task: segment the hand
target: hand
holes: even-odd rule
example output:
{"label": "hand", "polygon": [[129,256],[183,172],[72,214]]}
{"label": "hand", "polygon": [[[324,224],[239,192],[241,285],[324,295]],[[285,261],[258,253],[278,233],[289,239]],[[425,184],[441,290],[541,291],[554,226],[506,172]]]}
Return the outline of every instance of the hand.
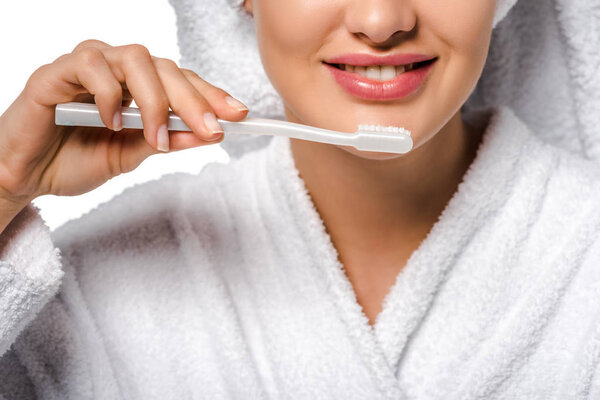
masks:
{"label": "hand", "polygon": [[[180,68],[172,60],[152,56],[144,46],[137,44],[113,47],[99,40],[85,40],[77,45],[74,50],[39,68],[31,75],[19,96],[0,117],[0,198],[24,206],[39,195],[78,195],[94,189],[113,177],[133,170],[149,156],[158,153],[159,143],[174,151],[221,142],[224,134],[217,123],[216,118],[237,121],[244,119],[248,110],[244,105],[228,97],[228,93],[206,82],[191,70]],[[96,103],[105,127],[84,127],[56,126],[54,122],[55,105],[71,101]],[[121,106],[129,106],[133,99],[140,108],[144,129],[119,129],[119,111]],[[165,133],[170,107],[194,132],[170,131],[166,137],[158,138],[159,128]],[[211,129],[222,132],[211,135]]]}

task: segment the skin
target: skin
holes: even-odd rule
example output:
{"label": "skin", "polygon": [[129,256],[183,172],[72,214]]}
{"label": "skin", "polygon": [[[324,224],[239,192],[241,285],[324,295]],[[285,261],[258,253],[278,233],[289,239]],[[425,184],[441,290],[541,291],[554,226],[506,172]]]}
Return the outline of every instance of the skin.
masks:
{"label": "skin", "polygon": [[[382,307],[382,302],[408,259],[428,233],[457,189],[481,142],[486,125],[470,126],[463,118],[460,109],[474,89],[483,70],[489,49],[495,5],[494,0],[425,0],[421,1],[379,0],[246,0],[243,7],[253,16],[262,63],[271,82],[284,102],[286,120],[339,131],[354,132],[360,123],[402,126],[412,131],[413,149],[407,154],[364,152],[348,147],[291,139],[291,148],[296,166],[323,221],[369,323],[373,325]],[[421,89],[400,100],[370,101],[351,96],[333,80],[321,61],[345,53],[368,53],[376,55],[403,53],[418,53],[439,57]]]}
{"label": "skin", "polygon": [[[164,151],[175,151],[220,142],[223,138],[223,131],[216,118],[238,121],[244,118],[248,109],[223,90],[208,83],[191,70],[180,68],[173,60],[152,56],[146,47],[137,43],[121,46],[113,46],[99,40],[89,39],[78,44],[73,50],[38,68],[29,78],[22,92],[0,117],[0,234],[29,202],[42,195],[72,196],[88,192],[115,176],[132,171],[151,155]],[[96,104],[104,126],[96,127],[55,125],[55,105],[72,101]],[[144,129],[123,128],[120,122],[121,106],[129,106],[134,99],[140,109]],[[171,108],[192,131],[167,131],[167,122]]]}

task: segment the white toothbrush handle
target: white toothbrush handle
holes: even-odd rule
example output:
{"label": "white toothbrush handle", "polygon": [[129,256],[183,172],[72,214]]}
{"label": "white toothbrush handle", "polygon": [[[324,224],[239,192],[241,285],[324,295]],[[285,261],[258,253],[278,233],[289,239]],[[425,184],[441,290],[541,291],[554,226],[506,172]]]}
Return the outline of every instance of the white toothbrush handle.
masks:
{"label": "white toothbrush handle", "polygon": [[[219,119],[218,120],[225,133],[248,134],[263,134],[292,137],[328,143],[334,140],[338,143],[343,140],[345,144],[350,144],[347,140],[351,134],[341,134],[333,131],[277,120],[258,118],[247,118],[243,121],[235,122]],[[90,103],[69,102],[56,105],[55,120],[55,125],[102,127],[106,126],[101,119],[97,105]],[[140,109],[132,107],[121,107],[122,113],[122,128],[143,129],[143,126]],[[186,131],[192,131],[174,111],[169,111],[167,130]]]}
{"label": "white toothbrush handle", "polygon": [[[247,118],[241,121],[235,122],[219,119],[218,120],[225,133],[283,136],[324,143],[351,146],[359,150],[384,152],[407,153],[412,147],[412,138],[408,135],[388,134],[380,132],[375,133],[360,131],[352,133],[340,132],[280,120],[257,118]],[[69,102],[56,105],[55,118],[55,125],[102,127],[106,126],[101,120],[97,105],[90,103]],[[122,113],[122,127],[132,129],[143,129],[143,124],[140,109],[131,107],[121,107]],[[168,130],[183,131],[192,131],[174,111],[169,111]]]}
{"label": "white toothbrush handle", "polygon": [[[55,120],[55,125],[75,126],[106,127],[100,117],[99,111],[96,105],[91,103],[69,102],[56,105]],[[143,129],[143,126],[140,109],[132,107],[121,107],[122,113],[122,127],[132,129]],[[169,113],[168,130],[191,131],[191,129],[174,113],[171,110]]]}

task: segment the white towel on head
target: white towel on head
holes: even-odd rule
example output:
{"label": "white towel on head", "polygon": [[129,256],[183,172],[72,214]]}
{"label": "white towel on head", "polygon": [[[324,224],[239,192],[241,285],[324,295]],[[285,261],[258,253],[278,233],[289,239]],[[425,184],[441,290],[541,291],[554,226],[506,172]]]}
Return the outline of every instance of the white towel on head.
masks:
{"label": "white towel on head", "polygon": [[[530,0],[518,2],[514,0],[498,0],[489,55],[480,81],[464,108],[506,105],[513,109],[535,134],[546,141],[589,158],[600,159],[600,136],[597,131],[600,124],[600,50],[600,8],[597,0]],[[243,9],[241,0],[169,0],[176,12],[178,27],[178,39],[181,55],[180,66],[194,70],[208,82],[226,90],[246,103],[250,109],[249,116],[257,116],[284,119],[283,105],[279,96],[265,74],[258,51],[252,17]],[[266,145],[273,137],[258,135],[226,135],[221,145],[233,158]]]}
{"label": "white towel on head", "polygon": [[507,105],[544,141],[596,161],[600,160],[600,37],[600,9],[598,0],[529,0],[518,2],[504,20],[494,31],[487,62],[476,89],[465,107],[478,107],[488,105]]}
{"label": "white towel on head", "polygon": [[493,23],[493,27],[495,28],[501,20],[505,18],[509,11],[515,4],[518,0],[496,0],[496,8]]}

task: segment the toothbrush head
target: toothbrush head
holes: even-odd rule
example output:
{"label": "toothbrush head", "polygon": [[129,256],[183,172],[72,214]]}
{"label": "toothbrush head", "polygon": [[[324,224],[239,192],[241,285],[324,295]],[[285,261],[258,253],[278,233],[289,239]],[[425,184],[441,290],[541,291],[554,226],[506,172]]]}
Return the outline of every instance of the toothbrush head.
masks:
{"label": "toothbrush head", "polygon": [[362,131],[371,133],[374,132],[391,132],[399,134],[403,133],[410,136],[411,134],[410,130],[408,130],[402,127],[390,126],[373,125],[359,124],[358,127],[358,131]]}
{"label": "toothbrush head", "polygon": [[407,153],[412,149],[413,143],[411,136],[411,131],[402,127],[374,125],[368,125],[360,124],[355,134],[355,139],[353,145],[357,149],[363,151],[371,151],[393,153]]}

